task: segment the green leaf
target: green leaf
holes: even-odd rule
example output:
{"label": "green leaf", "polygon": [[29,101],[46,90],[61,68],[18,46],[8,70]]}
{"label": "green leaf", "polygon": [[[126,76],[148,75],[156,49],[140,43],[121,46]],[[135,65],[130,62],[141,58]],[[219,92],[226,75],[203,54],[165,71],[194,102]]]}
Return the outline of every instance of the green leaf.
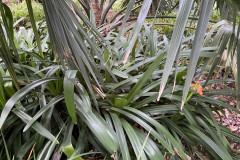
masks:
{"label": "green leaf", "polygon": [[140,156],[142,160],[146,160],[147,159],[145,153],[143,152],[141,153],[142,144],[141,144],[137,134],[135,132],[131,125],[124,119],[121,119],[122,124],[130,141],[136,156],[136,157]]}
{"label": "green leaf", "polygon": [[[13,60],[11,54],[10,49],[6,40],[5,35],[1,24],[0,27],[0,45],[1,45],[0,49],[0,53],[1,59],[3,59],[5,65],[9,72],[11,77],[14,84],[17,89],[21,89],[19,87],[19,85],[17,81],[17,77],[16,72],[13,65]],[[2,4],[1,2],[0,5],[1,13],[3,13]],[[9,37],[11,36],[9,32]],[[8,31],[8,28],[7,29]]]}
{"label": "green leaf", "polygon": [[149,131],[144,141],[143,142],[142,148],[138,156],[136,157],[138,157],[137,160],[141,160],[141,156],[143,152],[147,142],[150,134],[152,132],[150,131]]}
{"label": "green leaf", "polygon": [[[41,135],[45,137],[54,142],[56,139],[49,131],[38,122],[35,122],[31,127],[37,132]],[[33,118],[31,117],[22,111],[18,109],[14,109],[13,112],[21,119],[26,123],[27,123]],[[59,143],[57,140],[56,143]]]}
{"label": "green leaf", "polygon": [[118,140],[120,147],[121,153],[124,160],[130,160],[131,158],[129,152],[129,150],[126,139],[123,129],[120,118],[118,116],[116,113],[111,113],[111,115],[115,128],[117,135]]}
{"label": "green leaf", "polygon": [[[161,134],[157,133],[157,131],[156,131],[149,125],[144,121],[136,116],[130,113],[123,110],[117,109],[119,108],[112,107],[111,110],[118,112],[124,115],[133,120],[144,128],[148,131],[152,130],[151,131],[151,133],[157,140],[158,138],[158,140],[167,150],[173,154],[174,152],[172,148],[165,140],[162,136]],[[168,136],[167,134],[166,136]]]}
{"label": "green leaf", "polygon": [[[6,102],[4,91],[3,85],[3,81],[1,71],[0,74],[0,102],[1,106],[5,106]],[[0,110],[4,109],[0,107]]]}
{"label": "green leaf", "polygon": [[51,141],[48,141],[45,145],[44,147],[38,155],[37,160],[39,160],[43,159],[43,156],[47,153],[44,153],[48,150],[50,143],[51,145]]}
{"label": "green leaf", "polygon": [[28,85],[23,88],[14,94],[7,102],[1,114],[0,121],[0,129],[1,129],[5,121],[14,105],[29,92],[33,89],[36,88],[36,87],[41,85],[50,81],[59,80],[61,80],[61,78],[45,78],[35,81]]}
{"label": "green leaf", "polygon": [[181,109],[181,111],[187,98],[188,93],[192,79],[195,73],[195,70],[202,46],[205,34],[208,24],[212,9],[213,9],[214,0],[209,0],[207,1],[202,1],[200,13],[198,22],[196,34],[194,38],[193,47],[192,47],[189,65],[190,66],[192,67],[188,67],[187,76],[186,80],[185,81],[185,85],[184,87],[182,100]]}
{"label": "green leaf", "polygon": [[112,72],[116,75],[122,78],[126,78],[125,79],[129,77],[125,72],[120,71],[116,69],[113,69]]}
{"label": "green leaf", "polygon": [[[123,64],[127,64],[126,63],[134,45],[142,28],[142,26],[146,18],[152,2],[152,0],[144,0],[144,2],[143,3],[140,11],[138,17],[135,28],[134,33],[129,44],[128,48],[126,49],[125,56],[123,63]],[[133,58],[135,58],[134,56]]]}
{"label": "green leaf", "polygon": [[114,100],[114,104],[116,107],[121,109],[127,105],[127,100],[123,98],[117,98]]}
{"label": "green leaf", "polygon": [[48,149],[46,154],[44,158],[46,159],[50,159],[51,155],[52,155],[55,148],[58,142],[58,140],[57,139],[62,131],[62,129],[61,129],[56,137]]}
{"label": "green leaf", "polygon": [[225,145],[224,144],[224,140],[225,140],[224,138],[226,137],[221,137],[217,135],[219,134],[216,134],[214,130],[210,128],[210,125],[209,125],[204,121],[205,117],[204,119],[198,116],[196,116],[196,119],[200,125],[202,125],[208,132],[211,136],[212,138],[219,147],[220,148],[221,148],[223,152],[227,155],[229,154],[227,150],[229,148]]}
{"label": "green leaf", "polygon": [[[22,62],[20,61],[18,52],[14,42],[14,38],[13,23],[13,19],[12,14],[10,9],[6,4],[2,3],[2,0],[1,1],[0,6],[1,16],[2,14],[2,19],[5,29],[7,36],[9,40],[10,47],[12,47],[16,59],[21,67],[22,67]],[[10,48],[9,48],[7,43],[5,37],[1,37],[4,38],[1,40],[3,47],[3,51],[0,50],[0,52],[6,52],[1,55],[5,62],[5,64],[9,70],[10,73],[12,78],[13,78],[13,82],[18,90],[19,88],[19,87],[17,83],[17,79],[14,78],[15,71],[11,67],[12,64],[10,63],[13,63],[11,59]],[[29,79],[24,69],[22,68],[23,73],[26,78],[28,81],[29,83]],[[0,27],[0,34],[3,34],[4,36],[2,29],[2,24]]]}
{"label": "green leaf", "polygon": [[27,142],[22,145],[17,154],[17,157],[21,159],[23,159],[23,158],[31,148],[32,147],[34,146],[35,141],[34,140],[35,136],[31,136],[33,137],[29,138],[29,140],[27,140]]}
{"label": "green leaf", "polygon": [[[109,67],[110,67],[110,56],[108,50],[107,51],[106,47],[104,47],[104,58],[105,64],[106,62]],[[111,77],[108,71],[107,70],[106,68],[105,71],[105,82],[108,83],[110,82],[111,78]]]}
{"label": "green leaf", "polygon": [[[100,24],[103,24],[106,17],[109,11],[112,7],[113,5],[117,0],[113,0],[109,1],[109,2],[104,11],[102,14],[100,22]],[[96,3],[98,2],[93,2]]]}
{"label": "green leaf", "polygon": [[2,130],[0,128],[1,132],[1,133],[4,145],[5,151],[7,156],[7,160],[11,160],[10,157],[8,149],[7,144],[4,137]]}
{"label": "green leaf", "polygon": [[[72,145],[72,144],[68,146],[67,146],[61,150],[63,151],[65,155],[67,155],[68,158],[72,158],[70,157],[75,156],[77,155],[75,150]],[[74,158],[73,160],[84,160],[80,157],[76,157],[78,158]]]}
{"label": "green leaf", "polygon": [[212,148],[215,152],[217,154],[223,159],[227,159],[231,160],[233,158],[228,154],[224,154],[226,153],[208,137],[200,131],[200,130],[193,126],[188,126],[192,131],[200,137],[202,141],[203,141]]}
{"label": "green leaf", "polygon": [[62,95],[52,98],[50,102],[42,108],[41,109],[38,113],[36,113],[34,117],[30,120],[24,128],[23,131],[24,133],[27,129],[28,131],[29,126],[30,128],[32,124],[36,122],[39,117],[41,116],[52,107],[57,103],[63,99],[65,98],[63,97],[65,96]]}
{"label": "green leaf", "polygon": [[6,17],[8,26],[10,28],[8,28],[11,34],[11,35],[13,39],[14,34],[13,25],[13,18],[12,13],[10,9],[7,4],[3,3],[2,4],[4,8],[5,13],[4,11]]}
{"label": "green leaf", "polygon": [[129,3],[128,3],[126,12],[124,18],[122,22],[122,24],[119,30],[118,36],[115,40],[117,43],[119,39],[122,35],[122,32],[130,15],[133,7],[135,3],[135,0],[129,0]]}
{"label": "green leaf", "polygon": [[174,28],[170,43],[166,61],[165,64],[160,87],[159,94],[157,100],[159,101],[166,84],[174,62],[176,56],[178,51],[181,44],[182,39],[185,28],[188,18],[189,14],[191,10],[193,1],[191,0],[183,0],[176,20],[176,24]]}
{"label": "green leaf", "polygon": [[41,45],[40,37],[37,29],[34,16],[33,12],[32,3],[31,5],[31,0],[26,0],[26,2],[27,6],[30,19],[31,23],[34,33],[34,34],[36,38],[38,48],[41,56],[44,57]]}
{"label": "green leaf", "polygon": [[135,94],[138,94],[140,90],[147,81],[151,76],[152,74],[156,69],[157,68],[164,57],[164,56],[163,52],[162,54],[160,54],[154,62],[149,66],[147,70],[143,75],[138,81],[133,88],[132,88],[127,97],[128,103],[130,103],[132,99],[137,95]]}
{"label": "green leaf", "polygon": [[77,72],[76,70],[69,70],[67,71],[66,71],[64,79],[64,92],[65,100],[67,108],[68,111],[72,119],[72,120],[75,124],[77,123],[76,112],[74,100],[74,89],[75,79]]}
{"label": "green leaf", "polygon": [[220,56],[216,58],[215,59],[208,74],[207,81],[206,79],[204,86],[202,87],[205,87],[212,76],[212,75],[214,72],[214,71],[219,63],[223,54],[228,43],[232,33],[232,28],[228,26],[229,27],[224,27],[223,30],[224,30],[224,34],[222,38],[221,43],[220,43],[218,52]]}
{"label": "green leaf", "polygon": [[99,113],[93,110],[93,112],[86,104],[88,103],[83,102],[76,94],[74,101],[75,99],[77,113],[79,114],[82,119],[87,125],[92,132],[107,150],[111,153],[113,153],[117,151],[119,147],[119,143],[118,143],[116,134],[109,126]]}
{"label": "green leaf", "polygon": [[134,128],[135,131],[138,136],[141,143],[144,144],[144,150],[148,156],[151,160],[157,160],[161,159],[161,160],[165,159],[160,150],[159,151],[159,147],[156,145],[159,144],[155,142],[149,137],[150,133],[150,132],[146,135],[144,132],[137,128]]}
{"label": "green leaf", "polygon": [[[156,127],[158,131],[160,131],[168,138],[175,148],[176,148],[183,159],[187,159],[187,158],[184,152],[184,149],[179,146],[177,141],[174,138],[169,131],[158,122],[146,114],[134,108],[130,107],[124,107],[124,109],[125,109],[132,112],[136,114],[140,117],[144,119]],[[172,149],[168,148],[166,147],[168,146],[164,146],[171,152]],[[154,130],[152,130],[151,132],[155,137],[154,133]],[[163,145],[163,142],[162,143]]]}

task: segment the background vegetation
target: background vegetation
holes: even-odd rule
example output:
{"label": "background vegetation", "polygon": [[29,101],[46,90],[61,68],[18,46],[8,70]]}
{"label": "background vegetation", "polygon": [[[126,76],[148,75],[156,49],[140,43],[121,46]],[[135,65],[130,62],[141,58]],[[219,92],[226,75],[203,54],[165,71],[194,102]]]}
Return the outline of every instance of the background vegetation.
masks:
{"label": "background vegetation", "polygon": [[[94,158],[99,159],[121,159],[125,160],[136,159],[186,159],[239,159],[239,154],[231,148],[230,141],[240,141],[240,137],[234,134],[215,119],[226,111],[239,113],[238,106],[233,106],[218,96],[226,96],[239,100],[240,61],[236,58],[240,55],[240,45],[239,36],[240,30],[239,14],[240,4],[238,0],[181,0],[165,1],[149,0],[101,1],[43,0],[40,4],[30,0],[10,7],[0,1],[1,22],[0,29],[0,156],[4,160],[17,159],[72,159],[77,160]],[[236,86],[228,86],[227,82],[234,82]]]}

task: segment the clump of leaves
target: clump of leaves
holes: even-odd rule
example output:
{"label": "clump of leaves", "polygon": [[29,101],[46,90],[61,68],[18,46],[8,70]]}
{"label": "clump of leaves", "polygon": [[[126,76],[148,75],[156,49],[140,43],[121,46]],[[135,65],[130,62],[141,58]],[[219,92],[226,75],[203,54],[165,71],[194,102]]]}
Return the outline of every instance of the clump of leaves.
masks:
{"label": "clump of leaves", "polygon": [[[28,10],[27,7],[26,1],[24,0],[23,2],[19,3],[13,5],[11,9],[13,16],[13,20],[16,21],[24,17],[24,21],[23,19],[22,22],[18,25],[22,25],[25,24],[30,21],[29,15],[27,11]],[[42,4],[38,3],[39,2],[32,1],[32,6],[35,20],[37,21],[41,21],[44,20],[44,15],[43,8]]]}
{"label": "clump of leaves", "polygon": [[[32,30],[18,32],[15,43],[11,43],[11,47],[16,45],[18,54],[23,65],[17,63],[18,56],[9,58],[12,52],[5,38],[12,39],[11,33],[1,37],[0,43],[9,54],[4,52],[0,66],[1,115],[0,120],[1,137],[0,142],[0,152],[3,159],[30,157],[30,159],[47,159],[59,157],[73,159],[87,158],[86,153],[96,157],[101,153],[102,157],[127,160],[139,158],[143,160],[174,159],[194,159],[198,157],[204,160],[202,152],[212,159],[232,159],[236,156],[225,136],[240,141],[239,137],[232,134],[230,130],[216,122],[213,111],[220,112],[224,109],[234,110],[239,113],[237,109],[214,98],[220,94],[230,94],[236,98],[240,93],[230,90],[202,90],[204,85],[210,85],[218,81],[225,81],[229,79],[198,81],[195,87],[190,88],[196,69],[202,68],[201,74],[207,74],[211,76],[219,62],[221,56],[225,49],[233,27],[228,22],[219,24],[204,38],[213,1],[201,1],[201,16],[199,16],[199,26],[195,36],[183,37],[188,15],[192,7],[191,0],[182,1],[184,6],[180,10],[170,42],[165,35],[160,34],[150,26],[145,25],[144,21],[151,6],[151,1],[144,0],[142,8],[139,13],[139,20],[132,25],[125,27],[129,14],[124,17],[120,32],[110,29],[102,38],[101,31],[107,26],[96,28],[93,14],[86,15],[68,0],[57,1],[53,0],[44,0],[43,4],[50,41],[48,41],[48,34],[44,34],[41,42],[44,56],[39,56],[36,45],[33,41]],[[87,5],[88,1],[84,1],[86,13],[89,12]],[[13,84],[13,80],[17,81],[18,90]],[[188,66],[183,62],[190,57]],[[132,5],[128,5],[128,11],[132,11]],[[25,68],[28,72],[26,77],[23,72]],[[217,35],[212,34],[219,28]],[[197,89],[202,95],[193,91]],[[91,150],[98,152],[87,153]],[[11,28],[5,28],[8,32]],[[124,36],[128,31],[128,37]],[[161,89],[159,94],[159,84]]]}

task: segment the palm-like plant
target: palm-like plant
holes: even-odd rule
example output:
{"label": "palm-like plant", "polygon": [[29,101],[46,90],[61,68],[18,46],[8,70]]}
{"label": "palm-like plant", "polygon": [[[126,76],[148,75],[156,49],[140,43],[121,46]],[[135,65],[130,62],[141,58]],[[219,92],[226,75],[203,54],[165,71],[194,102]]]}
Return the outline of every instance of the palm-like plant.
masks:
{"label": "palm-like plant", "polygon": [[[233,24],[223,21],[217,23],[205,38],[208,21],[214,4],[213,0],[202,1],[198,18],[198,24],[194,36],[184,37],[184,31],[194,0],[185,0],[181,1],[176,22],[170,43],[165,35],[161,35],[153,29],[154,23],[150,26],[145,25],[144,21],[150,9],[152,1],[144,0],[141,6],[137,22],[125,28],[128,18],[134,6],[135,0],[129,1],[119,32],[113,29],[108,31],[104,38],[101,33],[109,25],[96,28],[94,17],[89,8],[91,4],[86,1],[80,1],[85,11],[80,10],[71,0],[58,1],[52,0],[44,0],[43,4],[50,42],[46,43],[48,36],[42,28],[44,34],[38,35],[33,16],[30,16],[34,34],[21,36],[21,32],[13,34],[11,15],[7,6],[1,3],[0,7],[4,25],[1,34],[0,52],[2,60],[0,71],[0,103],[2,110],[0,120],[1,137],[0,142],[0,152],[3,159],[19,158],[42,159],[59,158],[62,152],[70,159],[82,159],[89,150],[95,151],[88,153],[96,156],[100,154],[108,159],[193,159],[197,157],[204,159],[203,153],[214,159],[233,159],[237,157],[231,149],[227,137],[240,141],[239,137],[234,135],[228,129],[217,123],[212,112],[220,113],[224,108],[240,112],[231,106],[213,98],[219,95],[227,94],[235,98],[239,98],[239,92],[231,90],[204,90],[204,96],[199,95],[194,89],[201,89],[199,85],[205,86],[220,82],[224,82],[229,79],[218,80],[210,79],[216,69],[228,44],[228,54],[230,58],[237,54],[240,45],[238,40],[239,32],[236,28],[238,13],[237,7],[238,1],[226,1],[229,7],[234,7],[235,20]],[[199,82],[191,90],[190,87],[193,79],[197,79],[204,74],[208,74],[207,80]],[[188,66],[177,63],[191,57]],[[196,76],[195,71],[201,67],[201,73]],[[31,5],[28,0],[29,11],[31,15]],[[112,0],[108,5],[112,5],[116,1]],[[27,50],[26,44],[33,47]],[[236,76],[239,81],[239,75],[236,71]],[[11,57],[12,53],[15,53],[15,57]],[[128,38],[124,37],[127,32]]]}

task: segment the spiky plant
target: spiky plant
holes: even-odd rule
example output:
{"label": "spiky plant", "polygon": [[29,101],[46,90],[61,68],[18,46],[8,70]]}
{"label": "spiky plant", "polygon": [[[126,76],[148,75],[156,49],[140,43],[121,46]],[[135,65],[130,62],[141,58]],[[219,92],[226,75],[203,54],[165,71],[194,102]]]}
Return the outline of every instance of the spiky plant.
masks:
{"label": "spiky plant", "polygon": [[[204,155],[212,159],[238,159],[237,155],[232,150],[226,137],[239,141],[239,137],[231,133],[229,129],[216,122],[213,112],[219,113],[226,109],[240,112],[232,106],[214,98],[220,95],[226,94],[235,98],[239,97],[239,90],[215,90],[210,88],[203,91],[203,87],[219,82],[229,81],[228,77],[222,80],[212,79],[212,74],[224,64],[220,62],[222,56],[229,56],[231,60],[239,53],[240,44],[238,40],[240,29],[236,29],[238,18],[237,1],[225,0],[229,8],[233,7],[234,23],[223,21],[217,23],[205,37],[210,15],[214,4],[214,0],[205,0],[201,1],[195,34],[189,37],[183,36],[189,14],[192,9],[193,0],[181,0],[173,33],[171,40],[154,30],[154,23],[148,27],[144,22],[149,12],[152,1],[144,0],[136,22],[126,27],[127,20],[134,6],[135,0],[129,2],[119,30],[112,24],[112,29],[108,30],[103,38],[102,31],[109,26],[100,26],[96,28],[93,12],[89,10],[87,1],[80,1],[85,11],[79,9],[71,0],[44,0],[43,4],[47,27],[35,24],[34,15],[30,16],[33,30],[27,30],[21,29],[14,34],[11,10],[1,2],[0,7],[3,23],[0,27],[1,40],[0,45],[1,64],[0,69],[0,105],[1,109],[0,126],[1,133],[0,146],[0,154],[2,159],[64,159],[81,159],[89,157],[94,157],[98,159],[167,159],[204,159]],[[27,0],[29,13],[32,14],[30,0]],[[235,70],[236,76],[239,81],[239,71]],[[156,13],[154,19],[159,16]],[[195,71],[201,69],[200,73]],[[114,4],[114,0],[109,3]],[[229,52],[225,52],[227,47]]]}

